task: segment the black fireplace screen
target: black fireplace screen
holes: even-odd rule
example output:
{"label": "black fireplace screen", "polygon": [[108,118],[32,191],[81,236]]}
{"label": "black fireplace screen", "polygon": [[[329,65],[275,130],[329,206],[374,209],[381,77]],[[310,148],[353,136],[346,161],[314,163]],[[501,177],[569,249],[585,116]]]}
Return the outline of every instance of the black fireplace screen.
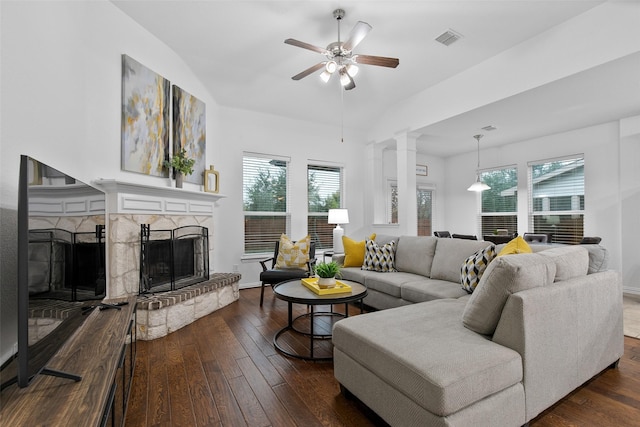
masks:
{"label": "black fireplace screen", "polygon": [[97,225],[94,232],[72,232],[62,229],[55,228],[49,229],[29,229],[29,274],[28,278],[29,294],[30,298],[43,298],[73,301],[93,300],[104,298],[106,281],[105,276],[105,262],[104,225]]}
{"label": "black fireplace screen", "polygon": [[199,226],[185,226],[170,230],[151,230],[150,224],[141,224],[140,286],[139,293],[162,292],[177,289],[207,280],[209,276],[208,228]]}

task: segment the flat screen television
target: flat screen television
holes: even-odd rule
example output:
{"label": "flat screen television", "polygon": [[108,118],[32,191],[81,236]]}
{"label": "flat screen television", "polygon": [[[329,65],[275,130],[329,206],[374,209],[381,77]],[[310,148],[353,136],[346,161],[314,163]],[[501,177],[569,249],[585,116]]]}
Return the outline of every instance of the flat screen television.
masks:
{"label": "flat screen television", "polygon": [[79,381],[80,377],[72,373],[59,372],[46,367],[49,360],[82,323],[87,313],[105,297],[105,246],[104,233],[106,200],[104,192],[24,154],[20,159],[17,219],[17,326],[18,332],[17,354],[2,369],[2,388],[17,382],[20,387],[27,387],[34,377],[40,374],[52,375]]}

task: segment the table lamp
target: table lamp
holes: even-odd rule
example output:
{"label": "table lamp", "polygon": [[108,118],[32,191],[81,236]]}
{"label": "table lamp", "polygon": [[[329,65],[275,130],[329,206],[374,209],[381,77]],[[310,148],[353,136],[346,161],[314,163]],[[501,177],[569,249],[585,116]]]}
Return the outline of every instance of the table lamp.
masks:
{"label": "table lamp", "polygon": [[349,223],[348,210],[346,209],[329,209],[328,218],[328,224],[337,224],[333,231],[333,249],[334,253],[344,253],[344,249],[342,241],[342,237],[344,233],[344,229],[340,225]]}

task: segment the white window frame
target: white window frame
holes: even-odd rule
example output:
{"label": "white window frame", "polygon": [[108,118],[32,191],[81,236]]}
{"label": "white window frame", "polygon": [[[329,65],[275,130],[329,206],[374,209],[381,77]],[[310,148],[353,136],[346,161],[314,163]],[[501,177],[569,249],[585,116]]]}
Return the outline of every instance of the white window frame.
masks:
{"label": "white window frame", "polygon": [[[243,192],[242,201],[243,199],[243,209],[244,225],[249,217],[279,217],[281,216],[285,218],[285,228],[282,232],[290,236],[291,228],[291,213],[290,170],[290,157],[262,153],[248,152],[243,152],[242,160]],[[245,158],[250,158],[267,159],[273,161],[283,161],[286,165],[286,203],[284,212],[266,211],[248,211],[244,210],[245,197],[244,193],[245,189],[244,183],[245,177],[245,169],[244,171]],[[258,257],[262,257],[272,254],[272,250],[268,251],[265,246],[265,251],[255,252],[246,252],[246,228],[243,232],[243,259]],[[273,237],[273,246],[279,236]]]}
{"label": "white window frame", "polygon": [[[338,169],[340,174],[339,181],[340,204],[339,208],[345,208],[346,205],[345,200],[345,168],[343,164],[310,159],[307,162],[306,174],[307,182],[307,188],[308,190],[309,169],[314,167],[323,168]],[[308,193],[307,195],[307,229],[310,234],[309,228],[310,224],[309,217],[328,217],[328,212],[309,212],[309,204]],[[316,242],[316,250],[330,250],[333,246],[333,241],[329,246],[324,247],[321,242]],[[314,241],[314,235],[310,236]],[[331,239],[333,238],[331,233]],[[323,237],[329,237],[328,235]]]}
{"label": "white window frame", "polygon": [[[399,224],[392,222],[393,187],[397,187],[397,179],[387,178],[385,193],[385,213],[387,224]],[[416,192],[415,207],[417,211],[417,192],[421,190],[431,191],[431,212],[432,216],[431,221],[432,232],[433,231],[434,219],[434,215],[436,211],[436,187],[434,184],[421,182],[416,182]]]}
{"label": "white window frame", "polygon": [[[533,161],[527,163],[528,195],[528,214],[529,230],[532,232],[538,232],[543,233],[547,231],[543,230],[536,230],[535,225],[535,217],[553,217],[570,216],[575,219],[581,216],[583,231],[586,205],[586,200],[585,200],[583,209],[580,209],[580,200],[579,196],[572,196],[571,205],[571,209],[559,210],[551,210],[550,202],[541,201],[546,206],[547,210],[534,211],[533,171],[533,166],[569,160],[581,160],[581,165],[584,169],[585,163],[585,158],[583,153],[560,157]],[[552,242],[569,243],[578,243],[582,236],[577,234],[570,238],[566,238],[558,235],[552,236]],[[583,171],[583,183],[582,181],[583,192],[582,196],[585,197],[586,189],[585,177]]]}
{"label": "white window frame", "polygon": [[[518,232],[518,204],[516,198],[515,211],[503,212],[483,212],[483,208],[482,203],[483,193],[479,193],[478,198],[478,235],[481,240],[488,231],[484,230],[482,225],[484,217],[515,216],[516,222],[513,230],[509,230],[512,234]],[[518,170],[517,165],[507,165],[503,166],[478,170],[482,180],[482,174],[497,171],[511,169],[515,170],[516,178],[515,192],[517,196],[518,182]]]}

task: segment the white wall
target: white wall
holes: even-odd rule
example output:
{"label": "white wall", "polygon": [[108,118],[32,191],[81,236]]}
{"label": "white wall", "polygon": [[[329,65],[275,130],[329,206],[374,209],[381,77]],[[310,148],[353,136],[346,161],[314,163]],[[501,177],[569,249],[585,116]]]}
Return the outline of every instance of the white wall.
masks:
{"label": "white wall", "polygon": [[[416,176],[416,185],[425,185],[433,187],[432,214],[432,227],[433,231],[440,230],[446,222],[444,213],[445,209],[444,187],[445,175],[445,162],[442,158],[424,153],[416,153],[416,164],[428,166],[428,176]],[[397,156],[394,146],[384,150],[382,156],[382,173],[384,184],[385,198],[389,198],[386,192],[387,181],[391,180],[397,180]],[[391,231],[385,230],[383,234],[398,234]],[[400,199],[398,203],[403,203]],[[414,204],[416,200],[411,200]]]}
{"label": "white wall", "polygon": [[214,220],[214,258],[211,264],[212,271],[232,271],[233,265],[239,265],[243,283],[258,281],[258,262],[242,263],[242,178],[241,157],[244,150],[292,156],[292,200],[300,201],[293,208],[292,237],[306,234],[306,165],[308,159],[338,162],[346,166],[346,192],[349,202],[351,224],[345,228],[362,228],[363,182],[362,139],[345,128],[345,143],[339,143],[340,129],[321,126],[260,114],[220,108],[206,89],[177,55],[109,2],[1,2],[2,66],[1,189],[2,225],[2,339],[0,343],[0,357],[10,353],[15,337],[15,314],[12,309],[15,274],[15,225],[19,155],[27,154],[86,182],[99,178],[113,178],[159,186],[171,186],[168,179],[120,171],[121,55],[126,54],[163,76],[205,102],[207,110],[207,164],[213,164],[220,173],[220,192],[229,197],[218,202]]}
{"label": "white wall", "polygon": [[221,192],[229,197],[219,202],[216,210],[215,257],[220,271],[231,271],[236,264],[242,276],[241,287],[257,284],[259,280],[260,265],[255,257],[243,258],[243,239],[244,225],[242,211],[242,152],[251,152],[290,157],[290,194],[292,219],[291,237],[296,240],[307,235],[307,164],[313,160],[336,163],[345,166],[345,197],[349,211],[350,223],[344,226],[346,235],[363,227],[364,215],[363,209],[364,195],[361,189],[365,186],[364,141],[361,136],[345,128],[344,143],[340,142],[340,129],[271,115],[227,108],[222,108],[220,118],[223,125],[218,136],[220,142],[214,151],[215,165],[220,172]]}
{"label": "white wall", "polygon": [[353,188],[361,188],[364,163],[361,155],[363,142],[358,134],[345,128],[345,142],[340,144],[340,129],[239,110],[220,109],[211,95],[177,55],[109,2],[30,2],[2,3],[2,104],[3,110],[1,178],[3,183],[0,204],[15,209],[19,154],[28,154],[88,183],[99,177],[125,180],[160,186],[170,186],[169,180],[120,171],[121,54],[125,53],[205,102],[207,109],[207,164],[213,164],[220,173],[220,192],[229,197],[218,202],[215,217],[213,271],[231,271],[236,264],[244,275],[242,283],[257,282],[257,261],[248,266],[241,262],[242,246],[241,156],[243,151],[264,152],[292,157],[292,200],[300,201],[293,208],[292,236],[306,233],[306,165],[308,159],[338,162],[347,166],[346,189],[352,223],[345,229],[361,227],[363,194]]}
{"label": "white wall", "polygon": [[[169,180],[120,171],[121,55],[125,53],[207,103],[207,132],[218,127],[216,102],[177,55],[107,1],[77,2],[1,2],[2,60],[1,102],[2,120],[1,132],[0,205],[3,210],[2,235],[15,236],[14,220],[17,203],[17,184],[20,154],[27,154],[84,181],[89,182],[99,177],[141,182],[158,186],[169,185]],[[13,256],[15,237],[2,242],[2,313],[13,300],[5,291],[9,288],[7,272],[16,271],[7,263],[16,262]],[[1,343],[0,354],[4,354],[9,344]],[[14,327],[3,320],[3,331]]]}
{"label": "white wall", "polygon": [[[518,165],[518,234],[528,232],[527,162],[583,153],[585,160],[585,212],[584,235],[602,237],[602,244],[611,252],[610,268],[623,272],[625,291],[640,294],[640,285],[635,279],[640,271],[640,262],[630,248],[635,248],[640,237],[640,227],[637,222],[640,217],[640,174],[637,169],[637,156],[640,152],[639,130],[632,131],[625,141],[621,139],[619,122],[613,122],[526,141],[517,142],[497,148],[481,150],[481,169],[512,165]],[[446,229],[456,232],[478,234],[478,195],[465,190],[475,178],[476,152],[446,158],[445,185],[445,201]],[[624,196],[624,206],[620,203]]]}
{"label": "white wall", "polygon": [[391,106],[383,116],[373,124],[368,136],[371,140],[382,141],[401,131],[412,131],[527,91],[637,52],[640,48],[640,26],[638,20],[640,5],[637,1],[607,1],[571,19],[521,43],[416,94],[400,104]]}

